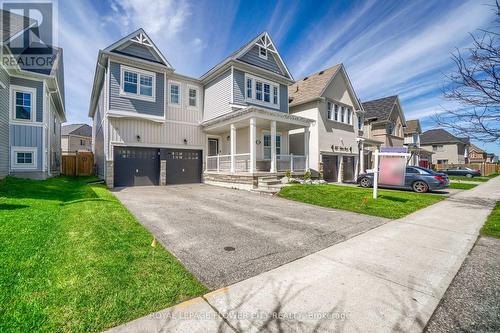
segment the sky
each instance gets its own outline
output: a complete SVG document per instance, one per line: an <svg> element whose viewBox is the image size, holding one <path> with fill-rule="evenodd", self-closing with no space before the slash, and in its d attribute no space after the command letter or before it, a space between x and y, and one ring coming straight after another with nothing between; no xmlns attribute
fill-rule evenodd
<svg viewBox="0 0 500 333"><path fill-rule="evenodd" d="M445 84L445 75L455 68L450 57L455 48L464 49L471 45L471 34L491 25L495 17L491 6L492 0L428 0L396 1L389 0L341 1L271 1L267 0L233 1L150 0L58 1L58 42L64 50L67 123L91 123L87 115L98 50L106 47L140 27L149 35L178 73L198 77L261 32L267 31L295 79L299 79L310 74L339 63L344 63L358 97L363 101L393 95L399 95L406 119L420 119L424 130L434 128L432 114L457 107L456 103L442 99L442 89ZM500 156L500 144L477 144Z"/></svg>

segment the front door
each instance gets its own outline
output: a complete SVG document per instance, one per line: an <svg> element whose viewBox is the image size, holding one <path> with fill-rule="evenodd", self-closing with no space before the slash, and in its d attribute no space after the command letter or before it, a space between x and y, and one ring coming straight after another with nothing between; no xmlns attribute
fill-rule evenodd
<svg viewBox="0 0 500 333"><path fill-rule="evenodd" d="M219 143L218 139L213 138L209 138L208 141L208 156L214 156L218 155L219 151Z"/></svg>
<svg viewBox="0 0 500 333"><path fill-rule="evenodd" d="M337 156L327 155L323 155L322 157L323 169L323 177L325 181L332 182L337 182L338 180L338 158Z"/></svg>
<svg viewBox="0 0 500 333"><path fill-rule="evenodd" d="M354 157L352 156L344 156L343 159L343 181L345 181L349 182L354 180L354 166L355 168L354 161Z"/></svg>

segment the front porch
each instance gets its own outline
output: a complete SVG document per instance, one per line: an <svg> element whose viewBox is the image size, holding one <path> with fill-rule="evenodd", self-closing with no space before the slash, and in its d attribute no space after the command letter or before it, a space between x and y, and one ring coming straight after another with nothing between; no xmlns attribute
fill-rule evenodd
<svg viewBox="0 0 500 333"><path fill-rule="evenodd" d="M204 176L205 182L216 182L234 185L238 184L253 188L259 187L258 179L268 177L281 178L288 170L295 175L301 175L309 169L308 153L309 145L309 127L311 120L276 111L272 111L254 107L249 107L214 119L203 123L202 125L207 136L207 155L205 163ZM305 129L304 149L305 155L289 154L289 130Z"/></svg>

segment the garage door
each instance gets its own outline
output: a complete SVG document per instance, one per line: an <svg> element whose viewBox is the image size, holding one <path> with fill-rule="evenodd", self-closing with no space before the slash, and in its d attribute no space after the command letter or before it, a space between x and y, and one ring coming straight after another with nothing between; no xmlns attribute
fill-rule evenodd
<svg viewBox="0 0 500 333"><path fill-rule="evenodd" d="M202 167L202 151L200 150L167 149L166 152L166 181L167 185L172 184L201 183Z"/></svg>
<svg viewBox="0 0 500 333"><path fill-rule="evenodd" d="M338 178L338 169L337 156L328 155L324 155L322 156L323 168L323 179L329 182L337 182Z"/></svg>
<svg viewBox="0 0 500 333"><path fill-rule="evenodd" d="M151 148L121 147L114 147L114 186L136 186L159 185L160 163L159 149Z"/></svg>

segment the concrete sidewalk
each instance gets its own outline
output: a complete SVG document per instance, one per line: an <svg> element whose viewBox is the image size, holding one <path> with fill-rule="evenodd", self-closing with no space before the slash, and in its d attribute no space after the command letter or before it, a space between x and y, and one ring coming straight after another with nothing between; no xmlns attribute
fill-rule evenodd
<svg viewBox="0 0 500 333"><path fill-rule="evenodd" d="M174 307L136 320L110 330L110 332L231 332L235 331L256 332L307 332L358 331L382 332L390 331L421 332L475 241L479 231L496 200L500 200L500 176L473 189L459 193L450 198L398 220L392 221L353 238L267 272Z"/></svg>

